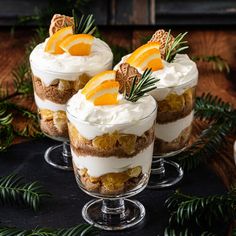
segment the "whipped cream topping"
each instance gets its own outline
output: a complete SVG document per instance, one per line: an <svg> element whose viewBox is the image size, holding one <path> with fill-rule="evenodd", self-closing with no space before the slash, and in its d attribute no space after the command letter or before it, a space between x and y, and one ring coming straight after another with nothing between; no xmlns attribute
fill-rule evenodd
<svg viewBox="0 0 236 236"><path fill-rule="evenodd" d="M86 73L88 75L92 77L102 71L110 69L112 67L113 55L109 46L103 41L97 38L95 38L92 46L90 55L86 56L73 56L67 53L59 54L51 54L44 51L47 39L42 43L37 45L33 50L30 55L30 59L31 67L33 74L41 79L46 86L48 86L56 79L61 79L68 80L72 81L77 79L79 75Z"/></svg>
<svg viewBox="0 0 236 236"><path fill-rule="evenodd" d="M99 177L105 174L112 173L116 173L123 172L131 168L138 167L136 166L141 166L142 168L142 173L147 175L150 171L151 164L152 160L153 146L154 142L145 149L140 152L136 155L131 158L119 158L114 156L106 157L98 157L86 155L87 156L77 156L71 149L74 165L81 169L86 168L87 168L88 172L89 175L93 177Z"/></svg>
<svg viewBox="0 0 236 236"><path fill-rule="evenodd" d="M160 80L156 83L157 89L150 92L151 95L155 97L159 101L164 99L169 93L173 92L179 95L183 94L188 88L193 87L197 85L198 77L198 72L197 68L196 63L191 60L186 54L176 54L174 61L170 63L163 60L162 61L164 65L163 69L152 72L152 76ZM129 55L124 56L121 61L118 65L116 65L114 69L117 70L120 64L125 62L129 56ZM142 75L143 71L138 68L137 69Z"/></svg>
<svg viewBox="0 0 236 236"><path fill-rule="evenodd" d="M82 95L80 91L72 97L68 102L67 109L67 114L68 118L77 129L80 134L86 138L90 140L105 133L110 133L115 131L119 131L121 133L132 134L140 136L146 131L151 128L153 124L156 117L156 103L154 99L149 95L141 98L136 102L131 102L124 99L123 95L119 94L119 104L115 105L100 106L96 106L91 102L87 100L83 94Z"/></svg>
<svg viewBox="0 0 236 236"><path fill-rule="evenodd" d="M55 103L46 99L44 100L39 97L35 92L34 94L35 102L38 108L41 109L47 109L53 111L65 111L66 109L66 104L61 104Z"/></svg>
<svg viewBox="0 0 236 236"><path fill-rule="evenodd" d="M155 134L157 138L162 139L162 140L167 142L171 142L178 137L183 130L191 125L192 122L194 117L194 111L191 112L191 113L183 118L179 119L175 121L164 124L159 124L157 123L155 127Z"/></svg>

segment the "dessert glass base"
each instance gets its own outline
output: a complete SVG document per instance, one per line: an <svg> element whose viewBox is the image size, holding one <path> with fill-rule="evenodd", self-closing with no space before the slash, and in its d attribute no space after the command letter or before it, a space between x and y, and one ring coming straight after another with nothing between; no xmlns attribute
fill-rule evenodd
<svg viewBox="0 0 236 236"><path fill-rule="evenodd" d="M177 183L182 179L184 174L183 170L180 165L173 161L167 160L165 160L156 156L153 156L153 159L151 173L148 185L149 190L150 189L155 189L168 187L172 186Z"/></svg>
<svg viewBox="0 0 236 236"><path fill-rule="evenodd" d="M45 161L50 165L55 168L62 170L71 171L73 170L72 165L72 158L70 148L70 144L66 141L65 141L61 144L49 147L46 151L44 155Z"/></svg>
<svg viewBox="0 0 236 236"><path fill-rule="evenodd" d="M129 228L134 226L142 221L145 216L145 209L143 205L139 202L135 200L123 199L112 200L108 199L96 199L92 200L85 205L82 210L82 215L85 221L94 226L101 229L106 230L121 230Z"/></svg>

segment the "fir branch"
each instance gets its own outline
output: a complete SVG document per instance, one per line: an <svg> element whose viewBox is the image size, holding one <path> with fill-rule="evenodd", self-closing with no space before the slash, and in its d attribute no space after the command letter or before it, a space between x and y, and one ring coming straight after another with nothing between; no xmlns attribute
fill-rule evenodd
<svg viewBox="0 0 236 236"><path fill-rule="evenodd" d="M216 55L200 55L196 56L192 56L192 60L196 62L204 62L211 63L213 68L213 70L217 70L221 72L226 71L228 73L230 72L230 68L226 60L221 57L222 56Z"/></svg>
<svg viewBox="0 0 236 236"><path fill-rule="evenodd" d="M24 230L15 228L5 227L0 227L0 235L3 236L17 235L22 236L98 236L99 234L99 230L88 224L79 224L78 226L72 227L68 229L54 229L42 228L38 228L31 230Z"/></svg>
<svg viewBox="0 0 236 236"><path fill-rule="evenodd" d="M227 118L231 120L236 120L236 110L234 110L230 104L225 102L220 98L216 96L213 96L209 93L205 94L204 92L201 97L197 97L196 99L195 106L195 114L196 118L205 119L209 120L207 121L218 120L223 118Z"/></svg>
<svg viewBox="0 0 236 236"><path fill-rule="evenodd" d="M198 139L191 147L179 154L174 157L186 171L188 171L195 168L201 164L202 162L206 162L206 158L211 156L218 151L221 146L222 149L222 145L225 144L225 137L231 133L234 127L233 126L233 122L228 120L224 121L219 120L218 122L211 124L205 131L204 129L202 133Z"/></svg>
<svg viewBox="0 0 236 236"><path fill-rule="evenodd" d="M77 15L76 15L74 10L73 9L72 13L74 20L74 34L89 34L93 35L95 33L96 29L94 16L91 14L86 17L83 14L79 20Z"/></svg>
<svg viewBox="0 0 236 236"><path fill-rule="evenodd" d="M209 126L204 130L202 132L198 139L195 141L191 147L174 157L186 171L188 171L195 168L203 162L205 162L207 157L211 156L218 151L219 147L225 144L225 139L227 135L234 133L235 129L236 121L236 112L229 103L224 102L219 98L208 93L209 94L204 94L200 97L197 97L195 107L195 117L209 121Z"/></svg>
<svg viewBox="0 0 236 236"><path fill-rule="evenodd" d="M184 194L177 190L174 194L167 199L165 204L168 210L170 211L169 224L165 231L165 235L179 236L180 235L195 235L196 229L202 233L197 235L207 235L212 236L219 235L215 226L219 224L229 224L235 219L236 215L235 209L236 205L236 190L232 188L232 190L225 194L219 195L212 195L204 197L192 196ZM185 234L186 231L189 234Z"/></svg>
<svg viewBox="0 0 236 236"><path fill-rule="evenodd" d="M174 38L174 41L169 48L168 44L171 40L170 36L171 30L169 30L165 46L165 60L168 62L172 62L176 55L177 54L187 49L190 46L187 46L187 41L185 41L183 40L186 35L189 32L181 33Z"/></svg>
<svg viewBox="0 0 236 236"><path fill-rule="evenodd" d="M0 178L0 203L3 204L14 204L27 206L31 208L36 211L38 209L41 202L42 198L47 197L51 196L50 195L49 193L44 191L41 185L38 184L38 182L27 183L23 183L22 178L14 174L12 175L4 176Z"/></svg>
<svg viewBox="0 0 236 236"><path fill-rule="evenodd" d="M132 82L130 92L128 95L126 95L125 99L129 101L134 102L138 101L141 97L145 96L145 94L155 89L156 89L155 83L159 81L159 79L152 77L151 76L152 72L151 69L146 69L142 75L142 76L139 82L136 81L138 80L137 76L135 76Z"/></svg>

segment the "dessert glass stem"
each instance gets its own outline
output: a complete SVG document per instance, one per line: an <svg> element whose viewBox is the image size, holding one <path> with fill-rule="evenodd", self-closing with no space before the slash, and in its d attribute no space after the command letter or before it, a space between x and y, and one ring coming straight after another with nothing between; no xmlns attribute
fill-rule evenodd
<svg viewBox="0 0 236 236"><path fill-rule="evenodd" d="M62 145L63 145L63 149L62 154L64 162L68 165L70 164L71 160L71 152L70 145L68 141L64 141Z"/></svg>
<svg viewBox="0 0 236 236"><path fill-rule="evenodd" d="M124 199L113 199L115 200L104 199L102 203L102 212L106 215L104 216L115 215L120 215L120 218L124 218L125 214L125 206ZM106 219L109 220L109 217Z"/></svg>
<svg viewBox="0 0 236 236"><path fill-rule="evenodd" d="M61 144L49 147L46 151L44 155L45 161L52 166L57 169L63 170L67 170L71 171L72 169L72 158L71 154L70 145L68 141L65 141Z"/></svg>
<svg viewBox="0 0 236 236"><path fill-rule="evenodd" d="M155 174L157 174L161 176L159 177L164 177L165 173L164 159L163 158L159 158L157 159L152 161L152 162L155 166L155 169L152 169L152 173Z"/></svg>

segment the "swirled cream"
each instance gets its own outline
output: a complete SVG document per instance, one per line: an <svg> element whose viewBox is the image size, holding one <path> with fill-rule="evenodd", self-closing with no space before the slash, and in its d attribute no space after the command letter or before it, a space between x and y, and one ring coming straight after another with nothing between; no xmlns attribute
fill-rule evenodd
<svg viewBox="0 0 236 236"><path fill-rule="evenodd" d="M174 61L170 63L163 60L162 61L164 65L163 69L152 72L152 76L159 79L159 80L156 84L157 89L151 91L150 94L154 96L157 101L164 100L167 95L173 92L179 95L183 94L188 88L193 87L197 85L198 77L198 72L197 68L196 63L191 60L186 54L176 54ZM126 56L122 58L121 62L115 66L114 70L117 70L120 64L125 62L130 55L126 55ZM142 75L143 71L138 68L137 69Z"/></svg>
<svg viewBox="0 0 236 236"><path fill-rule="evenodd" d="M132 102L128 101L120 94L118 98L120 102L116 105L96 106L91 102L87 100L83 94L82 95L80 91L72 97L69 101L67 105L67 115L69 120L77 129L80 134L87 139L91 140L98 136L102 135L106 133L111 133L117 131L121 133L132 134L140 136L146 131L152 127L156 117L156 102L152 96L148 95L141 98L136 102Z"/></svg>
<svg viewBox="0 0 236 236"><path fill-rule="evenodd" d="M85 73L91 77L99 73L112 67L113 55L109 46L103 41L97 38L95 38L92 46L90 55L86 56L73 56L67 53L59 54L51 54L44 51L47 39L42 43L37 45L33 50L30 55L30 59L31 67L33 74L38 77L42 80L45 86L50 86L55 79L61 79L73 81L77 79L80 75Z"/></svg>

